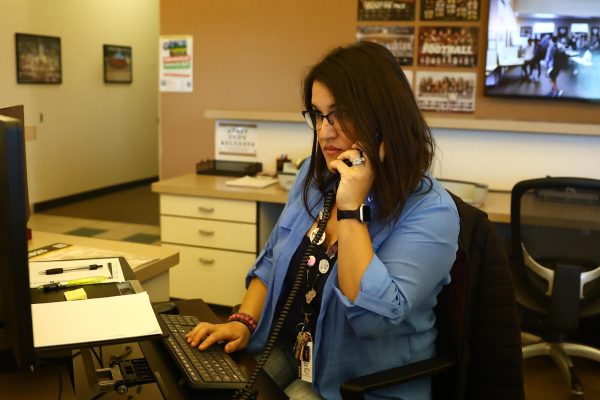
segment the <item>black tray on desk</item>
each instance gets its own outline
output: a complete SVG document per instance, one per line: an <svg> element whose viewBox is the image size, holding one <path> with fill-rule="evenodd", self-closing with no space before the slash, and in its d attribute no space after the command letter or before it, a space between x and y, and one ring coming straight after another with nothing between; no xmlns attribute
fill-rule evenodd
<svg viewBox="0 0 600 400"><path fill-rule="evenodd" d="M242 177L248 175L252 176L262 171L262 163L258 162L233 161L223 160L204 160L196 163L196 170L197 174L216 175L223 176Z"/></svg>

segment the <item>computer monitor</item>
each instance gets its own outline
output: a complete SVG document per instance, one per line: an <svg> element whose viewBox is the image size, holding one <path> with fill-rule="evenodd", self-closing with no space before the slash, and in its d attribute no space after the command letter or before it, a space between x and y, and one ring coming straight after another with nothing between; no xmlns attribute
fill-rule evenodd
<svg viewBox="0 0 600 400"><path fill-rule="evenodd" d="M27 194L23 126L19 120L0 115L0 362L1 368L17 369L32 365L35 361L32 326L28 263L28 247L26 226L28 221Z"/></svg>

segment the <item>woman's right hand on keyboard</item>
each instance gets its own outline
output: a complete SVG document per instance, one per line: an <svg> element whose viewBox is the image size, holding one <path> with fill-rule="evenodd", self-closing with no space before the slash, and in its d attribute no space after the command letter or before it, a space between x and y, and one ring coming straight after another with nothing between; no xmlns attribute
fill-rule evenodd
<svg viewBox="0 0 600 400"><path fill-rule="evenodd" d="M222 341L227 342L225 346L225 351L229 353L246 348L250 339L251 333L248 327L241 322L235 321L219 324L213 324L205 322L200 323L186 334L187 342L192 346L204 350L216 343ZM254 277L251 281L248 287L243 302L238 311L252 316L255 321L259 320L267 290L265 285L259 278Z"/></svg>
<svg viewBox="0 0 600 400"><path fill-rule="evenodd" d="M213 324L205 322L201 322L186 334L187 341L191 346L196 347L200 350L205 350L213 344L223 341L227 342L224 349L228 353L243 349L247 346L251 335L249 329L243 324L236 321L219 324Z"/></svg>

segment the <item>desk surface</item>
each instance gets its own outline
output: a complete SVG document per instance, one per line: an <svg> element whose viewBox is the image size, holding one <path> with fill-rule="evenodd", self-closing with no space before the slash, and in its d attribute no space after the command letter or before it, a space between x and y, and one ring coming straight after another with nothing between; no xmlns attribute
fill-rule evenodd
<svg viewBox="0 0 600 400"><path fill-rule="evenodd" d="M227 186L225 182L236 178L218 176L191 174L184 175L159 181L152 184L152 191L162 194L184 195L255 201L284 204L287 200L288 192L276 184L263 189L234 187ZM510 192L487 192L484 203L480 208L487 213L491 221L499 223L510 223Z"/></svg>
<svg viewBox="0 0 600 400"><path fill-rule="evenodd" d="M166 399L172 400L195 399L199 398L212 400L231 399L234 391L212 390L194 390L181 383L181 374L177 366L161 342L156 340L140 342L139 345L157 381L158 386ZM201 300L178 301L179 312L183 315L195 315L201 320L215 323L219 321L213 311ZM276 400L288 398L285 394L262 370L255 384L259 392L258 400ZM256 363L251 355L243 351L232 353L233 357L247 376L250 376L252 369Z"/></svg>
<svg viewBox="0 0 600 400"><path fill-rule="evenodd" d="M179 263L179 253L171 248L151 245L117 241L52 233L37 231L32 231L32 238L29 242L29 250L40 248L55 243L65 243L73 246L77 246L114 252L116 256L122 255L121 253L134 255L151 260L136 267L132 267L136 278L142 282L148 280L161 274ZM62 250L58 250L49 254L57 254Z"/></svg>

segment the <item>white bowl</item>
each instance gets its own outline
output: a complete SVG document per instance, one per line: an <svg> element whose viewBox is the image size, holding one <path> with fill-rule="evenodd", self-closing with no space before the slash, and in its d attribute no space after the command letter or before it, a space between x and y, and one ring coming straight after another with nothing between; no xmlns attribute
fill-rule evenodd
<svg viewBox="0 0 600 400"><path fill-rule="evenodd" d="M480 183L466 181L447 179L441 179L437 178L438 182L440 182L444 188L456 195L466 202L477 207L481 206L488 191L488 185Z"/></svg>

